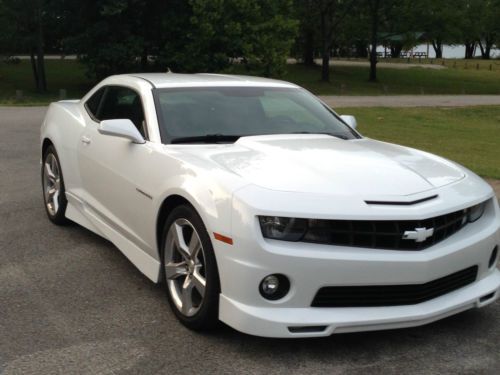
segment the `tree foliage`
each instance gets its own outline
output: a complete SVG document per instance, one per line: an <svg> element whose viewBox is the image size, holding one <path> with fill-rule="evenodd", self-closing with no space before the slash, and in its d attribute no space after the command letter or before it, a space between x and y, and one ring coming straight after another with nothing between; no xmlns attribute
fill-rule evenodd
<svg viewBox="0 0 500 375"><path fill-rule="evenodd" d="M229 69L233 64L241 64L254 73L273 76L282 74L286 68L286 59L292 52L308 65L314 65L316 56L322 57L321 79L329 82L331 71L329 64L331 56L350 56L370 58L370 80L376 80L377 46L385 45L394 57L398 57L402 50L411 48L422 40L416 37L421 35L432 44L437 57L441 57L444 44L465 44L467 58L473 57L475 50L479 49L484 59L490 58L492 50L500 45L500 0L213 0L0 0L0 48L3 54L29 54L31 60L35 85L40 92L46 90L44 55L46 51L59 54L76 53L87 68L89 76L99 79L112 74L139 71L216 72Z"/></svg>

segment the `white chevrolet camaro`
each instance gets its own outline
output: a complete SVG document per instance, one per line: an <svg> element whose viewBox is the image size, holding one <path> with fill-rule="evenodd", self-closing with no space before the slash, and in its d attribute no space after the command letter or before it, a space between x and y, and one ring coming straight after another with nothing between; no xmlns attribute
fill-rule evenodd
<svg viewBox="0 0 500 375"><path fill-rule="evenodd" d="M71 220L112 241L143 274L155 282L164 282L171 307L180 321L192 329L212 328L219 320L242 332L260 336L281 337L325 336L334 333L418 326L467 310L493 303L500 293L500 272L496 269L500 239L500 211L492 189L472 172L448 160L421 151L369 139L358 134L354 117L338 115L308 91L287 82L240 76L160 73L119 75L106 78L80 100L52 103L41 126L42 184L48 218L58 225Z"/></svg>

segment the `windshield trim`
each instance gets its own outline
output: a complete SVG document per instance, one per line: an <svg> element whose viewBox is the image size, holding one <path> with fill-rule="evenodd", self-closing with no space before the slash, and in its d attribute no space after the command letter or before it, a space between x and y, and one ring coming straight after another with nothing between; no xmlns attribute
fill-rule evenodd
<svg viewBox="0 0 500 375"><path fill-rule="evenodd" d="M215 89L227 87L230 88L241 88L254 87L252 86L232 86L197 86L181 87L159 88L151 88L153 97L159 130L161 140L163 144L174 144L172 141L180 137L171 137L167 132L164 125L163 115L161 111L161 106L159 96L160 92L191 91L196 91L206 89ZM263 89L293 91L297 90L302 91L312 96L316 100L337 120L346 127L346 132L351 133L354 139L360 139L364 137L356 130L350 127L333 109L311 92L301 87L285 87L263 86L257 86ZM240 135L239 137L249 136L270 135L272 134L248 134L244 135ZM192 143L196 144L219 143L216 141L212 142L208 142ZM231 135L219 134L222 136L233 136ZM322 134L312 132L309 134ZM291 134L285 132L281 134ZM202 138L204 135L200 135Z"/></svg>

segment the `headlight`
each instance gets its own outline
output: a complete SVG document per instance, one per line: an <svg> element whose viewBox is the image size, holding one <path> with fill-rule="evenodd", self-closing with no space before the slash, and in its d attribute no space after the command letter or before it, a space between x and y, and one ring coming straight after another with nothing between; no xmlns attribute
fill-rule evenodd
<svg viewBox="0 0 500 375"><path fill-rule="evenodd" d="M486 202L483 202L468 209L468 221L470 222L474 222L478 220L483 214L485 210Z"/></svg>
<svg viewBox="0 0 500 375"><path fill-rule="evenodd" d="M303 237L307 230L308 226L307 224L308 220L304 219L282 217L266 216L259 216L259 220L263 236L267 238L288 241L299 241Z"/></svg>

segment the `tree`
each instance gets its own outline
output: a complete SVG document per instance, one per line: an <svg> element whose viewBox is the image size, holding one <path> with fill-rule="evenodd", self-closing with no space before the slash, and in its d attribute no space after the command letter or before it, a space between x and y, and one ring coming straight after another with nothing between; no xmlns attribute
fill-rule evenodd
<svg viewBox="0 0 500 375"><path fill-rule="evenodd" d="M293 18L293 4L291 0L275 0L271 1L253 0L223 0L208 2L204 0L190 0L192 15L188 27L191 31L187 36L184 50L180 49L176 55L176 61L182 61L184 70L191 71L218 71L227 67L234 61L239 61L248 68L267 76L272 75L279 75L283 73L287 58L296 35L299 22Z"/></svg>
<svg viewBox="0 0 500 375"><path fill-rule="evenodd" d="M482 0L483 7L480 9L482 10L481 17L479 21L479 33L478 44L480 48L482 57L484 59L490 59L491 55L491 50L496 42L500 37L500 0Z"/></svg>
<svg viewBox="0 0 500 375"><path fill-rule="evenodd" d="M131 72L149 69L149 56L158 53L161 35L161 18L167 11L170 15L174 10L168 7L172 2L167 3L159 0L89 0L84 8L79 0L67 0L66 6L79 22L73 25L72 36L65 39L65 44L77 52L79 59L87 66L87 73L90 77L101 79L112 74ZM181 5L182 1L176 1Z"/></svg>
<svg viewBox="0 0 500 375"><path fill-rule="evenodd" d="M315 8L316 0L295 0L294 6L296 13L296 17L300 20L299 37L298 42L300 51L302 55L302 61L304 65L309 66L315 65L314 59L314 55L316 47L316 41L318 33L317 29L317 21L316 17L317 13Z"/></svg>
<svg viewBox="0 0 500 375"><path fill-rule="evenodd" d="M377 48L379 40L378 38L380 18L381 16L381 2L384 0L368 0L368 4L370 17L370 41L371 45L370 50L370 67L369 80L373 82L377 80L377 73L376 69L377 59Z"/></svg>
<svg viewBox="0 0 500 375"><path fill-rule="evenodd" d="M339 31L345 19L355 4L355 0L310 0L304 2L301 9L303 14L302 23L307 25L306 32L312 33L314 29L311 29L312 25L319 24L319 29L317 33L320 39L322 64L321 73L321 81L330 82L330 62L331 52L338 36ZM304 50L310 54L311 44L306 35L305 41L310 44L305 46ZM310 59L310 55L306 58Z"/></svg>
<svg viewBox="0 0 500 375"><path fill-rule="evenodd" d="M297 30L297 21L292 18L292 0L215 0L211 1L191 0L171 0L167 2L160 0L90 0L85 8L80 9L78 19L83 20L82 25L67 42L77 50L80 59L87 66L88 74L99 79L111 74L144 70L170 70L178 72L220 71L228 67L234 61L240 61L249 68L253 68L265 75L279 74L283 69ZM79 0L66 0L78 5Z"/></svg>
<svg viewBox="0 0 500 375"><path fill-rule="evenodd" d="M422 0L415 3L413 9L420 19L420 26L429 38L435 52L436 58L442 58L443 50L443 44L447 43L451 44L460 39L462 19L460 12L460 8L457 4L456 0Z"/></svg>
<svg viewBox="0 0 500 375"><path fill-rule="evenodd" d="M457 5L459 8L460 14L461 36L460 40L464 43L465 49L465 59L472 59L474 56L480 34L480 28L482 13L482 4L485 0L458 0Z"/></svg>
<svg viewBox="0 0 500 375"><path fill-rule="evenodd" d="M2 35L1 42L4 49L16 52L29 52L35 86L38 92L46 92L47 86L44 60L45 46L45 30L50 21L52 16L47 10L48 0L3 0L0 4L0 14L2 25Z"/></svg>

